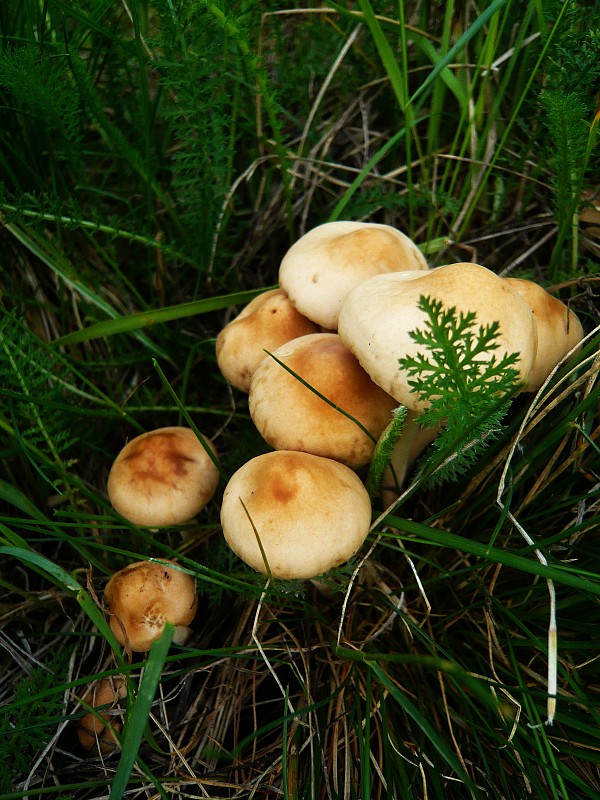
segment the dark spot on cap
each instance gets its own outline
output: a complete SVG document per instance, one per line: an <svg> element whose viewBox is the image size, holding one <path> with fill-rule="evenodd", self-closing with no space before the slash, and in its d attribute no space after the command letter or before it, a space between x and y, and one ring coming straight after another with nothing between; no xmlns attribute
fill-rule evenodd
<svg viewBox="0 0 600 800"><path fill-rule="evenodd" d="M151 433L134 444L130 451L123 457L123 461L132 462L133 481L149 481L171 486L176 486L175 478L184 478L188 473L187 464L195 462L194 458L187 455L178 447L178 437L176 433L169 432Z"/></svg>
<svg viewBox="0 0 600 800"><path fill-rule="evenodd" d="M271 478L270 485L270 491L274 499L279 503L286 504L292 500L296 493L295 487L288 482L280 475L275 475Z"/></svg>

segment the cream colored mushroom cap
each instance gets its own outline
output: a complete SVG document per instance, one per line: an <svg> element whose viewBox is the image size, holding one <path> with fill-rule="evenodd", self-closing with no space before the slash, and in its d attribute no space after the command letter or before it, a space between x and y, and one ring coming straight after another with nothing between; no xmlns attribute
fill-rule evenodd
<svg viewBox="0 0 600 800"><path fill-rule="evenodd" d="M288 451L275 451L253 458L233 474L225 490L221 513L221 521L225 538L232 550L247 564L258 572L269 574L257 540L259 537L272 576L283 579L308 579L324 573L346 561L354 555L368 535L371 519L371 504L367 491L358 477L351 469L338 462L307 453Z"/></svg>
<svg viewBox="0 0 600 800"><path fill-rule="evenodd" d="M265 350L272 351L286 342L301 336L317 332L318 326L306 318L296 309L282 289L272 289L256 297L230 322L218 334L216 342L217 363L222 374L229 383L244 392L248 392L252 376L258 365L266 356Z"/></svg>
<svg viewBox="0 0 600 800"><path fill-rule="evenodd" d="M563 357L583 339L584 333L580 320L564 303L550 294L541 286L530 280L515 278L504 279L522 296L532 309L533 317L537 332L537 353L532 369L524 387L524 391L537 391Z"/></svg>
<svg viewBox="0 0 600 800"><path fill-rule="evenodd" d="M173 426L158 429L142 434L129 442L119 453L111 469L108 480L108 493L110 500L117 512L134 524L153 527L181 524L190 520L206 506L216 491L219 479L219 471L192 430L184 427ZM216 448L206 439L208 447L216 454Z"/></svg>
<svg viewBox="0 0 600 800"><path fill-rule="evenodd" d="M344 345L336 333L319 333L305 336L287 343L274 351L273 355L307 383L310 388L300 381L273 358L267 357L258 367L251 382L249 396L249 410L256 427L268 443L276 449L304 451L339 461L351 467L357 467L370 461L375 443L389 422L397 402L370 379L355 357ZM315 391L336 405L335 409L318 395ZM362 424L371 435L371 439L354 420ZM342 409L351 419L338 409Z"/></svg>
<svg viewBox="0 0 600 800"><path fill-rule="evenodd" d="M160 638L167 621L175 626L173 641L183 645L189 634L189 625L195 616L198 601L194 579L188 574L161 563L142 561L131 564L114 574L105 587L104 595L110 614L110 626L118 642L136 652L145 652L149 650L152 642Z"/></svg>
<svg viewBox="0 0 600 800"><path fill-rule="evenodd" d="M458 313L475 312L477 328L496 321L500 324L498 348L491 353L498 359L507 354L519 353L519 360L515 366L519 370L520 380L526 381L535 360L537 337L531 309L515 289L494 273L482 266L470 263L457 263L436 268L427 272L402 272L377 276L366 281L350 293L343 305L339 321L339 335L375 383L412 410L422 411L427 405L417 397L409 383L406 371L399 368L398 359L422 352L427 355L423 346L414 342L408 333L426 327L427 315L417 307L420 296L428 296L442 302L446 308L455 307ZM485 363L485 353L478 359Z"/></svg>
<svg viewBox="0 0 600 800"><path fill-rule="evenodd" d="M292 302L301 313L326 329L335 331L342 302L350 290L374 275L405 270L428 270L427 262L418 248L409 237L391 226L381 224L345 221L336 221L321 225L311 230L294 243L282 260L279 271L279 282Z"/></svg>

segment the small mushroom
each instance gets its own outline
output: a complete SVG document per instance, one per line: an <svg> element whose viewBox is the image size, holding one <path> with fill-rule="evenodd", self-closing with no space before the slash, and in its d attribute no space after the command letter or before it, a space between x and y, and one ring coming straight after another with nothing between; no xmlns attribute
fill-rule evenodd
<svg viewBox="0 0 600 800"><path fill-rule="evenodd" d="M583 339L584 333L582 325L578 318L563 302L556 298L535 282L518 278L504 278L531 307L537 334L537 349L535 361L525 383L524 391L537 391L561 359Z"/></svg>
<svg viewBox="0 0 600 800"><path fill-rule="evenodd" d="M324 573L341 564L353 556L367 537L371 520L370 498L358 476L348 467L338 462L307 453L290 451L276 451L254 457L233 474L225 490L221 512L221 521L225 538L231 548L242 560L256 571L284 579L309 579Z"/></svg>
<svg viewBox="0 0 600 800"><path fill-rule="evenodd" d="M219 369L229 383L244 392L248 392L252 376L258 365L266 356L265 351L272 351L287 342L298 337L317 332L318 326L303 316L292 304L284 291L280 289L272 289L254 298L239 314L220 331L216 341L216 353Z"/></svg>
<svg viewBox="0 0 600 800"><path fill-rule="evenodd" d="M373 223L338 221L321 225L311 230L294 243L282 260L279 271L279 283L301 314L325 328L333 331L337 330L339 312L343 301L350 291L365 280L375 275L406 270L428 270L428 264L418 247L405 234L390 226Z"/></svg>
<svg viewBox="0 0 600 800"><path fill-rule="evenodd" d="M531 308L515 289L493 272L480 265L469 263L457 263L436 268L426 272L400 272L376 276L364 282L350 293L344 303L339 318L339 335L343 342L354 354L373 381L411 410L422 411L427 406L411 388L407 371L399 368L398 359L422 353L427 356L424 346L415 342L410 335L413 330L426 328L427 316L417 305L421 295L442 301L446 308L455 307L458 313L476 312L476 325L485 326L494 322L499 322L498 347L491 353L497 358L514 353L520 354L516 366L521 381L525 383L530 373L536 356L537 336ZM483 352L478 359L484 364L488 358Z"/></svg>
<svg viewBox="0 0 600 800"><path fill-rule="evenodd" d="M196 613L198 601L194 578L188 574L163 563L142 561L133 563L115 573L105 587L104 594L110 615L110 627L118 642L134 652L145 652L149 650L152 642L160 638L167 622L176 626L172 642L183 645L191 633L189 626Z"/></svg>
<svg viewBox="0 0 600 800"><path fill-rule="evenodd" d="M181 524L190 520L204 508L213 497L219 481L219 470L191 429L176 426L157 429L140 435L129 442L119 453L111 469L108 480L108 496L114 507L124 518L137 525L157 527ZM216 456L216 450L210 441L205 441Z"/></svg>
<svg viewBox="0 0 600 800"><path fill-rule="evenodd" d="M85 750L90 751L97 748L102 755L109 755L119 748L119 742L113 733L120 732L122 725L111 712L118 705L119 701L127 695L126 684L124 678L112 677L102 679L94 682L83 698L86 704L94 708L101 708L110 705L111 709L102 710L96 714L90 712L82 717L77 724L77 733L79 742Z"/></svg>
<svg viewBox="0 0 600 800"><path fill-rule="evenodd" d="M390 420L396 401L372 381L337 335L332 333L318 333L301 337L283 345L272 353L278 360L268 357L258 367L251 382L249 396L249 410L256 427L268 443L275 449L303 451L334 459L352 467L357 467L369 462L375 443ZM356 423L358 422L370 433L371 437ZM295 374L290 374L280 361Z"/></svg>

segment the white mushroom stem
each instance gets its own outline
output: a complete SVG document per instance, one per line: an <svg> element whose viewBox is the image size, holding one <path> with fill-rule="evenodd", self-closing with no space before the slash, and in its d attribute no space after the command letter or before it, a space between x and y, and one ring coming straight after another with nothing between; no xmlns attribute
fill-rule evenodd
<svg viewBox="0 0 600 800"><path fill-rule="evenodd" d="M187 642L190 637L192 633L192 629L189 626L175 625L172 637L172 642L177 645L183 645Z"/></svg>
<svg viewBox="0 0 600 800"><path fill-rule="evenodd" d="M408 410L401 435L393 449L389 465L384 474L382 494L385 508L397 499L399 490L403 487L407 473L418 457L423 451L439 434L439 428L423 428L415 421L419 415L416 411Z"/></svg>

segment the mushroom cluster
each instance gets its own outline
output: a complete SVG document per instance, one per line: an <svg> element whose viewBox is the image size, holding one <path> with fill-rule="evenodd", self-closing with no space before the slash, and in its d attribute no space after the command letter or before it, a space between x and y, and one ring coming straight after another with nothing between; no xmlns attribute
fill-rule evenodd
<svg viewBox="0 0 600 800"><path fill-rule="evenodd" d="M308 232L291 247L280 264L279 287L252 301L217 337L217 362L225 379L248 394L249 411L255 426L274 451L258 457L236 471L225 489L221 515L224 536L235 552L254 569L278 577L311 579L354 556L369 532L371 515L369 495L354 470L370 462L375 444L390 420L398 401L375 383L337 333L338 316L348 294L369 277L406 270L427 271L429 266L418 248L406 235L388 225L345 221L324 224Z"/></svg>
<svg viewBox="0 0 600 800"><path fill-rule="evenodd" d="M409 467L438 432L418 426L418 417L425 407L398 361L422 352L423 346L410 333L426 324L419 298L426 296L462 313L475 313L478 326L499 325L494 355L516 355L521 389L534 392L583 337L582 324L568 307L530 280L502 278L478 263L456 263L430 269L418 248L407 236L387 225L339 221L319 226L297 241L281 261L278 289L263 292L222 329L216 340L217 363L226 381L248 395L249 412L258 431L273 450L250 460L235 472L224 489L221 513L222 534L234 552L254 570L281 579L314 578L351 558L363 544L371 525L371 500L358 471L372 460L374 448L399 404L408 409L405 426L389 462L390 481L400 487ZM155 528L187 523L206 506L216 491L220 473L215 446L186 428L169 427L147 432L127 443L115 461L108 480L108 494L116 510L133 524ZM125 568L111 578L105 589L111 627L118 641L132 651L147 651L169 620L176 626L175 642L184 643L198 605L193 578L173 564L141 562ZM489 352L477 353L483 369Z"/></svg>
<svg viewBox="0 0 600 800"><path fill-rule="evenodd" d="M356 553L370 527L366 516L362 517L362 534L357 535L352 521L356 507L347 498L338 509L337 490L329 489L335 524L318 490L336 483L332 464L350 474L370 461L375 445L399 404L408 409L405 427L391 457L388 477L398 486L421 451L436 437L438 430L421 428L416 420L427 404L416 394L406 373L399 368L399 359L417 355L421 348L409 334L427 322L418 300L425 295L460 313L474 313L479 326L500 325L495 357L516 354L519 380L524 392L539 388L559 361L582 340L583 329L573 311L532 281L503 278L475 263L457 263L430 269L419 249L407 236L389 226L354 222L334 222L317 227L298 240L285 254L279 269L279 288L257 298L220 332L217 341L217 361L225 379L246 393L253 423L274 452L255 458L236 472L225 489L221 517L224 535L234 551L255 570L281 577L311 577ZM347 529L348 553L327 565L316 557L338 534L339 529ZM366 508L366 498L357 487L358 508ZM491 355L482 351L479 357L483 368ZM230 378L237 371L245 377L243 381ZM317 482L307 477L315 473L321 476ZM291 315L296 328L287 323Z"/></svg>

